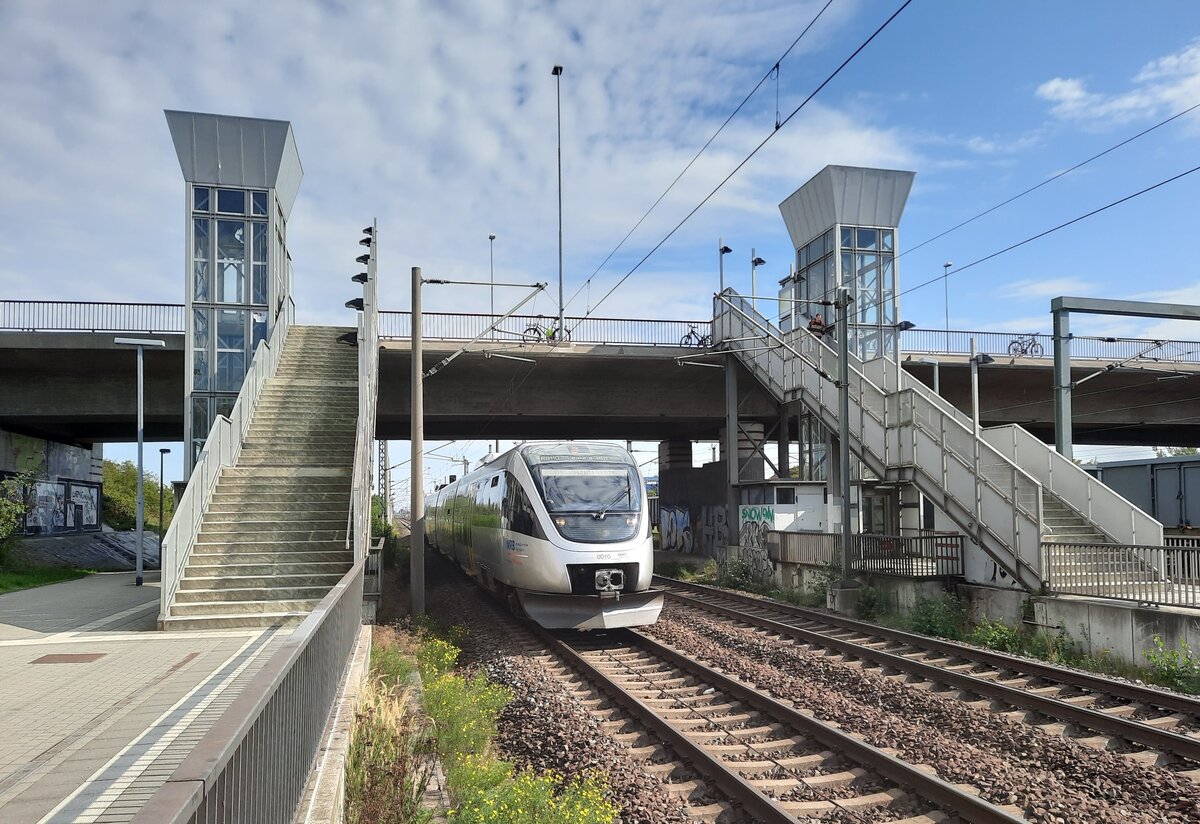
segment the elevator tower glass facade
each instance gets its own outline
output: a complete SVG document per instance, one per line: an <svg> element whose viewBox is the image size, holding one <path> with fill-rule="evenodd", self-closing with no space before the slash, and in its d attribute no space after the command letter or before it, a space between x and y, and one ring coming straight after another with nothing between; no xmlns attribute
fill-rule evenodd
<svg viewBox="0 0 1200 824"><path fill-rule="evenodd" d="M284 312L291 295L291 271L287 243L287 221L303 174L289 122L170 111L165 113L186 183L186 335L185 472L189 474L218 415L230 415L259 341L266 340Z"/></svg>

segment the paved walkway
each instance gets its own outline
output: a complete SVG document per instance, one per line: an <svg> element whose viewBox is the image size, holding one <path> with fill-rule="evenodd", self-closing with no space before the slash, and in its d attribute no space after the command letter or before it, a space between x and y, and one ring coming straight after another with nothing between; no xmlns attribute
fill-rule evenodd
<svg viewBox="0 0 1200 824"><path fill-rule="evenodd" d="M0 823L126 822L170 774L291 630L234 630L164 633L156 631L159 591L156 572L141 588L134 587L132 573L111 573L0 596L0 802Z"/></svg>

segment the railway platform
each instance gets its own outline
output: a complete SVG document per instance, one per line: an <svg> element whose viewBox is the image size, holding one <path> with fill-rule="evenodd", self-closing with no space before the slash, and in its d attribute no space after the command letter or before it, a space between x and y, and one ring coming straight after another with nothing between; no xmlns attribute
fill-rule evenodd
<svg viewBox="0 0 1200 824"><path fill-rule="evenodd" d="M142 588L134 587L132 573L97 574L78 580L0 595L0 727L6 731L0 743L0 820L7 822L128 822L191 750L290 630L268 629L167 632L156 631L160 592L156 573L151 572Z"/></svg>

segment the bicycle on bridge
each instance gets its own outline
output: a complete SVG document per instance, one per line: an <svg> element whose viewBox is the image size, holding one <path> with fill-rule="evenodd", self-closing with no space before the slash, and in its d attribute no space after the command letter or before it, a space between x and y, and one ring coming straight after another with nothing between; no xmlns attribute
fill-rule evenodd
<svg viewBox="0 0 1200 824"><path fill-rule="evenodd" d="M551 322L544 326L540 321L526 327L521 336L523 343L543 343L552 344L570 340L570 330L565 324L560 330L555 322Z"/></svg>
<svg viewBox="0 0 1200 824"><path fill-rule="evenodd" d="M698 331L695 325L690 324L690 329L681 339L679 345L683 347L693 346L705 348L711 347L712 343L712 338L711 334L703 335Z"/></svg>
<svg viewBox="0 0 1200 824"><path fill-rule="evenodd" d="M1044 352L1042 345L1037 339L1035 335L1034 334L1019 336L1009 343L1008 349L1008 353L1015 357L1021 356L1038 357L1043 356Z"/></svg>

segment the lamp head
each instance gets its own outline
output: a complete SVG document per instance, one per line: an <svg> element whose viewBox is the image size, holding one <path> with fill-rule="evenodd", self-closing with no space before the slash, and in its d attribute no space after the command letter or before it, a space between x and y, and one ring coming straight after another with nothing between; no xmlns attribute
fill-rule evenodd
<svg viewBox="0 0 1200 824"><path fill-rule="evenodd" d="M369 236L363 238L359 240L359 245L365 246L369 248L372 245L373 239Z"/></svg>
<svg viewBox="0 0 1200 824"><path fill-rule="evenodd" d="M760 257L754 257L751 262L753 266L758 266L765 265L766 261Z"/></svg>
<svg viewBox="0 0 1200 824"><path fill-rule="evenodd" d="M489 241L494 241L497 237L495 233L490 233L488 237L489 237Z"/></svg>
<svg viewBox="0 0 1200 824"><path fill-rule="evenodd" d="M373 235L374 227L372 226L368 226L363 229L362 234Z"/></svg>
<svg viewBox="0 0 1200 824"><path fill-rule="evenodd" d="M363 254L356 258L356 262L362 265L367 265L370 260L370 254Z"/></svg>
<svg viewBox="0 0 1200 824"><path fill-rule="evenodd" d="M953 266L954 265L952 261L946 261L943 265L943 267L947 269Z"/></svg>
<svg viewBox="0 0 1200 824"><path fill-rule="evenodd" d="M350 331L341 335L336 338L337 342L353 346L358 346L358 333L355 331Z"/></svg>
<svg viewBox="0 0 1200 824"><path fill-rule="evenodd" d="M729 247L725 245L720 247L719 252L721 255L730 254L733 250Z"/></svg>
<svg viewBox="0 0 1200 824"><path fill-rule="evenodd" d="M555 65L552 70L552 76L560 76L563 72L563 67L560 65Z"/></svg>
<svg viewBox="0 0 1200 824"><path fill-rule="evenodd" d="M165 455L170 453L172 449L168 448L160 448L159 451L161 455Z"/></svg>
<svg viewBox="0 0 1200 824"><path fill-rule="evenodd" d="M363 311L364 307L364 299L360 297L347 301L345 304L346 308L350 308L359 311Z"/></svg>
<svg viewBox="0 0 1200 824"><path fill-rule="evenodd" d="M979 365L984 365L994 363L994 358L986 353L978 353L973 360Z"/></svg>
<svg viewBox="0 0 1200 824"><path fill-rule="evenodd" d="M366 284L369 278L368 272L361 272L352 276L352 281L361 284Z"/></svg>
<svg viewBox="0 0 1200 824"><path fill-rule="evenodd" d="M905 320L897 324L896 328L898 332L907 331L916 328L916 324L912 322Z"/></svg>

